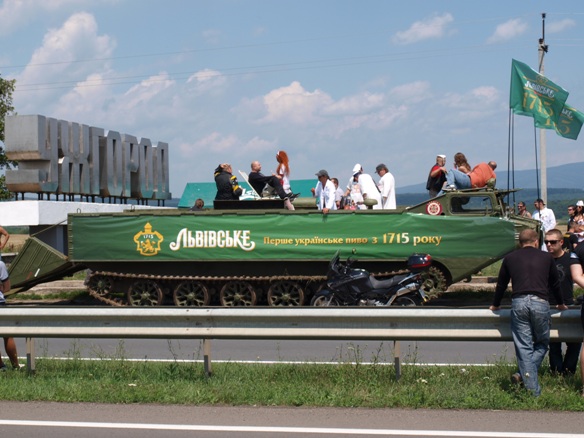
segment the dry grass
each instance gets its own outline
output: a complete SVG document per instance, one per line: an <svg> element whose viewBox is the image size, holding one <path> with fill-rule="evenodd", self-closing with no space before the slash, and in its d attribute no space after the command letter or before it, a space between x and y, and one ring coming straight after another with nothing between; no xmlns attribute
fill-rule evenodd
<svg viewBox="0 0 584 438"><path fill-rule="evenodd" d="M29 236L28 234L10 234L9 240L6 246L3 250L4 253L8 253L19 252L23 245L26 240Z"/></svg>

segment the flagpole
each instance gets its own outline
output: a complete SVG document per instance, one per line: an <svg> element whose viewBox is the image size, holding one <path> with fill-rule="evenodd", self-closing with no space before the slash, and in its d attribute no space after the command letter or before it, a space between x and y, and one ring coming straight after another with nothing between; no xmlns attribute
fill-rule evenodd
<svg viewBox="0 0 584 438"><path fill-rule="evenodd" d="M541 197L547 205L547 171L546 148L546 130L540 127L540 150L541 172ZM542 13L542 38L539 39L538 44L539 66L539 73L544 76L544 54L548 52L548 47L545 43L545 23L546 13Z"/></svg>

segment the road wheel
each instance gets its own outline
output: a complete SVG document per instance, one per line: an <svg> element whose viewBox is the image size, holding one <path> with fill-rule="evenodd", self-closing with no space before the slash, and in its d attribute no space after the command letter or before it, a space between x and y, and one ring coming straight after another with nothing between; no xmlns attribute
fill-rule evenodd
<svg viewBox="0 0 584 438"><path fill-rule="evenodd" d="M89 289L97 296L104 297L110 294L113 290L113 280L109 277L102 275L98 274L90 277L88 284Z"/></svg>
<svg viewBox="0 0 584 438"><path fill-rule="evenodd" d="M271 306L302 306L304 301L304 293L302 287L296 282L283 280L275 282L269 288L267 296L268 304Z"/></svg>
<svg viewBox="0 0 584 438"><path fill-rule="evenodd" d="M426 295L429 299L438 297L440 295L447 289L447 282L446 278L444 274L438 267L432 266L429 270L422 274L422 277L424 281L422 288Z"/></svg>
<svg viewBox="0 0 584 438"><path fill-rule="evenodd" d="M224 285L220 292L220 301L223 307L237 307L242 306L247 307L256 305L256 295L254 289L249 283L242 281L230 281Z"/></svg>
<svg viewBox="0 0 584 438"><path fill-rule="evenodd" d="M137 280L129 287L127 295L128 302L130 306L157 306L161 305L163 296L162 290L160 288L153 280Z"/></svg>
<svg viewBox="0 0 584 438"><path fill-rule="evenodd" d="M184 281L179 283L173 292L173 300L175 305L181 307L190 307L205 306L209 305L210 297L208 290L204 284L198 281Z"/></svg>

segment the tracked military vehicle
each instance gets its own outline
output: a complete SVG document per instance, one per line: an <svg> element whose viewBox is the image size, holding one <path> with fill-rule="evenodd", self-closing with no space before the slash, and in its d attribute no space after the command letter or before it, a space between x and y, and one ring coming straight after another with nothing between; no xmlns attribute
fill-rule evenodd
<svg viewBox="0 0 584 438"><path fill-rule="evenodd" d="M257 306L304 306L324 282L330 257L339 249L344 256L355 250L359 265L381 278L405 272L408 256L414 252L431 254L434 263L424 285L428 295L435 296L451 284L468 278L514 249L519 231L525 228L539 229L539 222L509 214L503 199L507 193L486 188L448 192L419 204L396 210L341 210L324 215L316 210L313 198L299 198L294 201L296 211L267 207L263 200L227 201L212 209L195 212L178 209L140 210L117 213L69 214L68 219L68 255L61 253L35 238L30 238L9 269L13 288L9 295L43 282L52 281L79 270L88 270L87 284L91 294L102 301L114 305L149 306L169 305L184 306Z"/></svg>

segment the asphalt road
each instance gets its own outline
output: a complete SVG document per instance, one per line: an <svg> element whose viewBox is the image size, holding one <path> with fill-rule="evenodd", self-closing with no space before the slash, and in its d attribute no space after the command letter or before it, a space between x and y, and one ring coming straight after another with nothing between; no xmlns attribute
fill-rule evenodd
<svg viewBox="0 0 584 438"><path fill-rule="evenodd" d="M380 436L405 437L459 437L584 438L584 416L580 413L555 412L426 410L288 407L262 407L127 405L69 404L30 402L25 403L9 402L0 402L0 433L4 436L14 438L40 436L47 438L100 437L116 438L203 437L223 438L274 437L282 438L339 436L354 437Z"/></svg>

